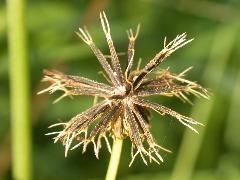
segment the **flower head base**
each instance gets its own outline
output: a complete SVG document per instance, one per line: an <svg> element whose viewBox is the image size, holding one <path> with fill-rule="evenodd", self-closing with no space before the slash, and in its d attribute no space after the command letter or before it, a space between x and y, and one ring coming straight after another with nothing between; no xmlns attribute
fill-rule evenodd
<svg viewBox="0 0 240 180"><path fill-rule="evenodd" d="M150 162L154 161L158 163L164 160L160 154L159 150L170 151L158 145L150 132L150 121L148 109L151 109L163 115L167 114L174 117L181 123L197 133L196 129L193 126L202 124L188 117L182 115L162 105L147 100L142 97L155 95L170 96L175 96L181 99L182 101L191 103L186 95L190 93L199 97L208 98L207 91L196 83L185 79L185 74L190 68L179 74L173 74L168 69L156 72L152 78L148 74L153 71L157 66L176 50L192 41L192 39L186 41L186 33L179 35L172 41L168 43L165 38L163 49L142 69L132 70L135 50L134 49L135 41L139 32L139 25L135 34L131 28L128 32L129 43L127 53L127 64L125 70L122 70L110 33L110 29L108 21L104 12L100 13L101 22L110 51L111 59L109 63L106 58L100 50L96 46L87 30L79 28L78 36L89 46L102 66L111 83L109 84L100 83L87 78L78 76L66 75L60 72L51 70L44 70L44 81L52 82L50 86L38 93L40 94L46 92L53 93L59 90L65 93L54 102L56 102L67 96L84 95L93 96L102 98L102 100L87 110L76 116L66 123L58 123L49 127L62 126L63 130L47 134L50 135L56 135L53 142L61 141L65 148L65 156L67 156L68 151L76 148L82 145L84 153L89 143L93 143L96 157L98 157L102 139L106 142L109 152L111 152L111 148L108 139L109 134L113 139L129 137L132 142L132 160L130 166L139 153L145 164L147 164L146 156L149 157ZM98 121L97 125L90 131L90 126L94 121Z"/></svg>

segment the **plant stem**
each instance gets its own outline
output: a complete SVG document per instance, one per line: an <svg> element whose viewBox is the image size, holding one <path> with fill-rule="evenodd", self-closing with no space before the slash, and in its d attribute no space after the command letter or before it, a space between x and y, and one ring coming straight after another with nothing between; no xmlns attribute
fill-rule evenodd
<svg viewBox="0 0 240 180"><path fill-rule="evenodd" d="M115 180L116 178L117 173L120 160L122 148L123 140L121 139L116 138L113 143L113 146L110 160L106 176L105 180Z"/></svg>
<svg viewBox="0 0 240 180"><path fill-rule="evenodd" d="M25 0L7 0L8 39L9 57L9 65L11 109L11 123L12 157L12 165L13 179L22 180L28 180L32 179L31 162L31 132L30 109L29 73L27 53L27 49L25 23Z"/></svg>
<svg viewBox="0 0 240 180"><path fill-rule="evenodd" d="M210 101L204 101L197 100L193 108L191 117L198 120L202 119L201 123L202 122L205 126L200 132L198 136L194 136L190 131L185 131L178 155L172 175L171 180L177 180L180 178L186 180L193 179L192 175L193 175L198 156L200 152L204 138L208 132L212 134L212 131L207 131L207 127L209 128L211 124L217 124L210 119L211 113L214 107L214 102L217 98L216 95L212 97ZM209 59L208 64L203 76L206 86L210 87L213 92L218 92L218 89L221 89L221 81L223 77L227 62L229 60L231 53L236 37L238 30L238 26L233 23L229 26L220 27L218 31L215 35ZM218 126L214 125L215 133ZM224 33L224 38L221 37Z"/></svg>

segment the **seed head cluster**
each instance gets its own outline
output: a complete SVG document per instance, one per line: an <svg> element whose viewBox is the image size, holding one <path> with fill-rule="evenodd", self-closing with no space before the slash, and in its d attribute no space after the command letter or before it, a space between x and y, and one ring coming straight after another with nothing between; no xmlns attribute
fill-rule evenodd
<svg viewBox="0 0 240 180"><path fill-rule="evenodd" d="M65 148L65 156L67 156L68 151L76 148L82 145L84 153L89 143L93 144L96 157L98 158L102 139L106 142L107 147L110 153L111 148L108 137L123 139L129 137L132 143L131 154L132 158L130 166L139 153L145 164L147 163L146 156L150 162L154 161L158 163L164 160L160 154L160 150L169 151L168 149L164 148L157 143L150 131L150 119L149 108L163 115L168 115L174 117L181 123L197 133L194 125L203 125L191 118L182 115L160 104L145 99L144 97L157 95L170 97L175 96L185 102L191 102L186 95L191 94L201 97L208 98L208 92L197 83L185 79L185 74L190 68L178 74L171 73L168 69L151 73L162 62L175 51L192 41L193 39L187 40L185 32L178 36L168 44L165 37L163 49L158 53L142 68L133 69L133 63L135 51L134 47L136 39L139 33L139 25L135 33L131 29L127 32L129 41L127 53L127 62L124 69L121 68L118 55L116 51L111 37L109 24L105 13L101 11L100 16L101 23L107 42L110 52L110 60L99 50L86 28L79 28L77 34L91 49L100 63L110 84L101 83L84 77L69 75L53 70L44 70L44 77L43 81L47 81L51 83L49 87L39 92L39 94L47 92L51 94L57 91L64 91L63 95L54 102L56 102L67 96L75 96L79 95L99 97L99 101L87 110L77 115L67 122L53 124L50 128L58 126L64 127L62 130L49 133L47 135L55 135L54 142L61 141ZM98 123L92 128L89 127L96 121Z"/></svg>

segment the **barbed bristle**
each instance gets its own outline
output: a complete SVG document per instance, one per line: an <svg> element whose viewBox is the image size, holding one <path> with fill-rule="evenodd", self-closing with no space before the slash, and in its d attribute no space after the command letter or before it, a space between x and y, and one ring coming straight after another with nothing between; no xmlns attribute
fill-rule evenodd
<svg viewBox="0 0 240 180"><path fill-rule="evenodd" d="M103 73L110 84L101 83L84 77L67 75L54 70L44 70L43 82L50 82L50 86L38 92L39 95L47 92L51 94L57 91L63 91L62 95L53 102L58 102L65 97L71 96L82 95L101 97L103 100L96 103L90 108L74 117L68 122L62 122L51 125L49 128L60 128L62 129L45 134L48 135L54 135L54 143L61 141L65 149L65 157L67 157L69 151L81 147L84 154L89 144L93 145L95 157L99 159L99 153L102 146L102 141L105 141L108 151L112 152L110 143L108 138L110 135L113 139L129 137L132 142L131 153L131 160L129 166L131 166L138 154L146 165L154 161L158 164L164 161L160 151L172 152L171 151L159 145L152 136L150 130L148 109L152 109L162 115L168 115L174 117L179 122L196 133L198 133L196 126L203 124L191 118L182 115L160 104L149 101L142 98L148 96L157 95L171 97L175 96L185 102L193 104L188 97L189 94L209 99L208 91L200 86L199 84L190 80L186 79L186 73L193 68L191 67L178 74L174 74L170 72L169 68L157 72L153 78L148 78L148 75L169 56L178 49L191 42L193 39L188 40L186 33L178 35L172 41L168 42L166 36L164 39L163 48L143 69L139 69L140 64L136 70L132 70L135 50L135 41L139 34L140 25L137 26L135 34L131 28L127 32L129 43L127 54L127 64L124 71L121 68L118 57L110 33L110 26L105 12L100 12L100 19L101 23L110 51L110 55L106 56L98 49L86 27L80 28L76 33L91 49L104 69ZM93 128L94 121L98 121L94 127ZM106 60L106 58L110 58L111 62ZM87 132L91 129L90 133Z"/></svg>

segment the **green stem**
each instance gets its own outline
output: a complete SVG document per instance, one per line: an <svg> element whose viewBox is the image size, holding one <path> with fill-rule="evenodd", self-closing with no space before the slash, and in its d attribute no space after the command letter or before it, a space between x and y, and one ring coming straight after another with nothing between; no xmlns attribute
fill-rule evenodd
<svg viewBox="0 0 240 180"><path fill-rule="evenodd" d="M175 180L180 179L188 180L192 179L198 155L199 155L202 144L207 133L207 126L209 129L210 125L216 123L210 120L210 116L212 111L214 107L214 102L217 98L215 94L209 101L197 100L192 110L191 117L198 120L202 120L201 122L206 126L201 129L198 135L194 136L190 131L186 130L184 134L176 162L173 171L172 175L171 180ZM207 66L203 76L206 86L211 88L212 91L216 93L221 85L221 81L223 77L227 62L229 59L236 37L238 30L238 25L231 24L225 27L221 27L215 35L212 48ZM212 126L216 129L218 127ZM212 131L208 131L208 132L212 133ZM222 37L224 33L224 38Z"/></svg>
<svg viewBox="0 0 240 180"><path fill-rule="evenodd" d="M8 29L8 37L9 59L9 67L10 85L11 107L11 126L12 148L12 165L13 179L22 180L29 180L32 178L31 169L31 133L30 110L30 103L29 80L29 69L28 65L26 36L25 21L25 0L7 0L7 7Z"/></svg>
<svg viewBox="0 0 240 180"><path fill-rule="evenodd" d="M120 160L122 147L123 141L124 140L116 138L113 143L113 147L110 160L106 176L105 180L115 180L116 178L117 173Z"/></svg>

